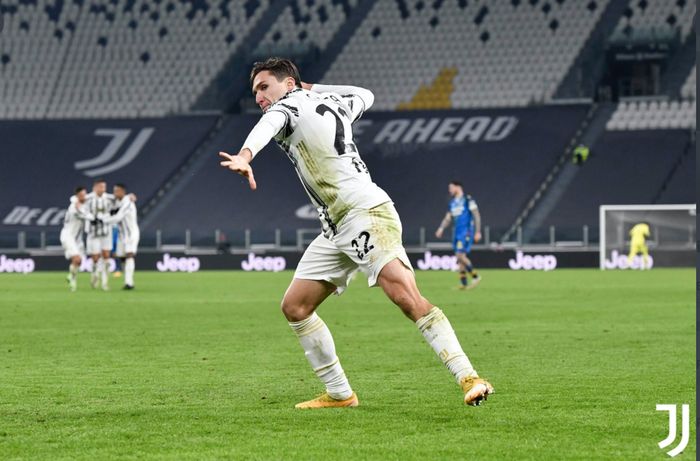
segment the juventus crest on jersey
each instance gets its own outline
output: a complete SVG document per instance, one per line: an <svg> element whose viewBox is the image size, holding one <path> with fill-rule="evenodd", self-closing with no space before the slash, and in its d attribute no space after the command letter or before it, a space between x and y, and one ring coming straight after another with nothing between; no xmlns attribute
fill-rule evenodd
<svg viewBox="0 0 700 461"><path fill-rule="evenodd" d="M371 208L391 200L387 194L373 182L353 140L352 123L360 118L365 109L363 100L357 95L340 96L334 93L320 93L296 88L267 109L266 115L281 112L285 117L285 123L274 139L289 157L307 193L318 210L325 233L335 234L339 223L352 208Z"/></svg>

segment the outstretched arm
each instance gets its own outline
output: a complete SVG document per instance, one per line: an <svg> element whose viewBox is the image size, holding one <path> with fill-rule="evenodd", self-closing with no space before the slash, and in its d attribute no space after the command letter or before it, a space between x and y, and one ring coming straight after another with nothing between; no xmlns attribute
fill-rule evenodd
<svg viewBox="0 0 700 461"><path fill-rule="evenodd" d="M264 114L264 115L249 134L244 143L243 146L237 155L233 155L223 152L219 152L219 156L223 159L220 163L221 166L237 173L248 179L250 187L254 191L257 187L252 168L250 164L259 151L263 149L270 141L273 137L277 135L287 122L287 118L285 114L276 110L271 110Z"/></svg>
<svg viewBox="0 0 700 461"><path fill-rule="evenodd" d="M435 234L437 238L442 238L443 233L445 228L450 225L452 217L450 213L448 212L447 212Z"/></svg>

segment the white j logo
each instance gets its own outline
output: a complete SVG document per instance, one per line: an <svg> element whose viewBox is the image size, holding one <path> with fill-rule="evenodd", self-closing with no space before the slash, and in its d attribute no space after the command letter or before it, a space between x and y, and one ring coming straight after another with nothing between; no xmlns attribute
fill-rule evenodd
<svg viewBox="0 0 700 461"><path fill-rule="evenodd" d="M78 161L74 163L75 168L82 171L87 176L92 177L103 175L122 168L127 165L137 157L144 146L154 132L154 128L150 127L141 129L133 141L121 157L116 160L112 161L115 156L132 131L128 129L97 129L94 134L98 136L105 136L112 137L112 139L100 154L94 158Z"/></svg>
<svg viewBox="0 0 700 461"><path fill-rule="evenodd" d="M677 405L671 404L656 404L656 411L669 411L669 432L667 438L659 442L658 446L663 449L670 445L676 438L677 432ZM682 404L682 430L680 443L673 449L667 452L669 456L674 457L683 451L687 446L689 439L689 404Z"/></svg>

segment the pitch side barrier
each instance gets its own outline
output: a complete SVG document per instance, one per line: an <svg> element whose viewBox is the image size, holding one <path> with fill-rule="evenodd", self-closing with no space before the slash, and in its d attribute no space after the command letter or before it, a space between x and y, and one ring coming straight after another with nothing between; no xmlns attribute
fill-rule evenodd
<svg viewBox="0 0 700 461"><path fill-rule="evenodd" d="M238 270L254 272L275 272L294 269L300 260L302 253L297 251L253 252L238 254L144 253L137 256L137 267L139 271L180 272L196 272L204 270ZM474 250L471 255L479 268L502 269L548 272L565 268L599 268L599 251L587 251L525 252L518 250ZM23 254L0 255L0 273L26 274L39 271L66 271L67 264L63 256L54 256ZM425 251L408 251L409 258L414 268L420 271L454 271L457 266L456 258L448 251ZM684 252L664 251L651 254L652 267L695 267L694 253ZM609 269L639 270L641 266L640 257L633 259L632 264L628 264L626 255L612 255L605 261ZM89 271L92 263L89 259L83 262L81 271ZM110 264L114 270L114 261Z"/></svg>
<svg viewBox="0 0 700 461"><path fill-rule="evenodd" d="M106 178L109 188L116 182L125 183L129 189L137 194L140 203L146 203L164 181L175 171L203 140L216 121L217 116L180 116L154 119L106 120L0 121L0 138L2 157L0 172L0 231L60 231L64 214L69 204L68 199L77 185L84 185L89 189L96 178Z"/></svg>

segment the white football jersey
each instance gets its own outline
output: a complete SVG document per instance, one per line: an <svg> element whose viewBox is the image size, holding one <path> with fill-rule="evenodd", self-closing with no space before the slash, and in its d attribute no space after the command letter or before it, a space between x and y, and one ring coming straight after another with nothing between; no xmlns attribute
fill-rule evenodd
<svg viewBox="0 0 700 461"><path fill-rule="evenodd" d="M131 238L131 236L139 233L137 218L137 209L135 204L128 195L119 200L117 203L119 207L115 215L105 216L103 220L105 224L117 223L121 238L127 241Z"/></svg>
<svg viewBox="0 0 700 461"><path fill-rule="evenodd" d="M84 232L85 225L85 221L91 218L84 213L85 204L82 204L79 210L75 203L71 203L64 216L64 222L60 236L61 240L72 241L77 242L81 240Z"/></svg>
<svg viewBox="0 0 700 461"><path fill-rule="evenodd" d="M387 193L374 183L353 141L352 123L361 116L365 108L362 99L356 95L341 96L334 93L320 93L296 88L268 108L265 115L280 111L286 118L284 126L274 138L290 159L308 195L317 208L325 232L337 233L337 226L349 211L354 208L369 209L391 200Z"/></svg>
<svg viewBox="0 0 700 461"><path fill-rule="evenodd" d="M115 206L115 199L113 195L108 193L105 193L98 197L93 191L87 195L86 203L82 205L88 213L95 217L99 215L108 215ZM112 225L101 221L89 221L87 227L88 237L103 237L112 235Z"/></svg>

